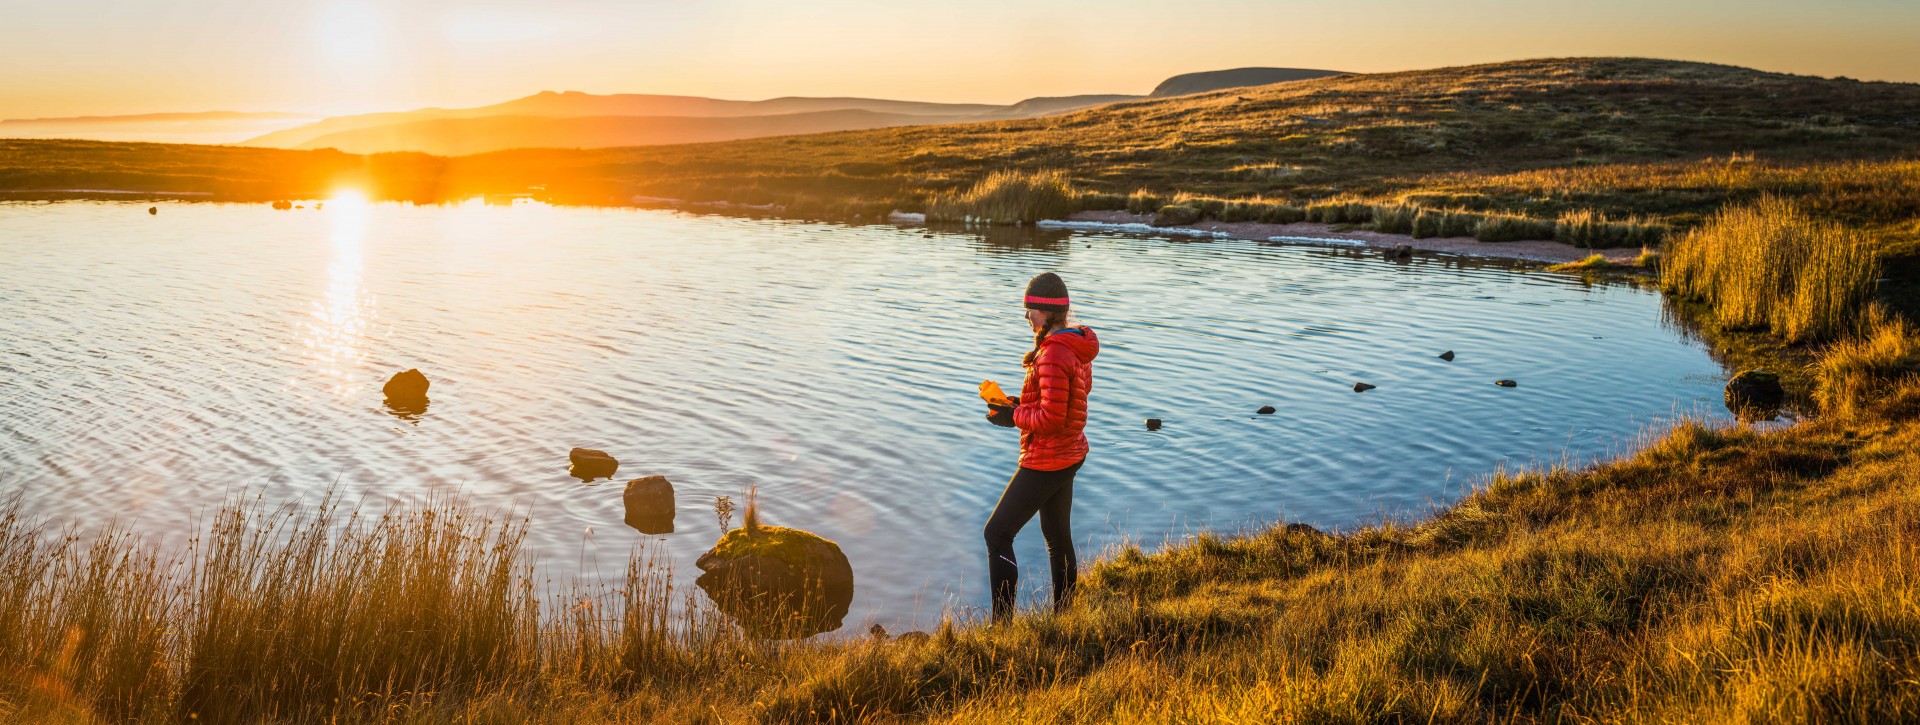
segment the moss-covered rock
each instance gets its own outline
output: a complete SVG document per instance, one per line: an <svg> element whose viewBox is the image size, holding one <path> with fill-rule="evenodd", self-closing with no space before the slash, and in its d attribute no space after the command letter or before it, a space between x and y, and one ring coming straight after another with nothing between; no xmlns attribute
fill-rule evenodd
<svg viewBox="0 0 1920 725"><path fill-rule="evenodd" d="M1199 210L1185 205L1168 205L1162 207L1157 211L1151 224L1158 227L1171 226L1178 226L1192 224L1200 220L1203 213Z"/></svg>
<svg viewBox="0 0 1920 725"><path fill-rule="evenodd" d="M801 638L840 628L852 601L853 575L849 561L834 542L802 530L751 524L727 532L695 565L704 572L696 582L718 607L754 636L781 639Z"/></svg>
<svg viewBox="0 0 1920 725"><path fill-rule="evenodd" d="M1742 419L1764 419L1773 417L1782 405L1785 397L1785 392L1778 375L1767 370L1753 369L1740 372L1730 379L1724 390L1724 399L1728 409Z"/></svg>

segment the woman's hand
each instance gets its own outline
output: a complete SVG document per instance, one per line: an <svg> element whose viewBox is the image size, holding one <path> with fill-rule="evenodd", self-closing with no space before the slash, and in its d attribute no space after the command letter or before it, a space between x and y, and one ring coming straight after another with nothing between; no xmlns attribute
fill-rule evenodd
<svg viewBox="0 0 1920 725"><path fill-rule="evenodd" d="M997 426L1011 428L1016 426L1013 419L1014 406L1002 406L989 404L990 413L985 416L987 420Z"/></svg>

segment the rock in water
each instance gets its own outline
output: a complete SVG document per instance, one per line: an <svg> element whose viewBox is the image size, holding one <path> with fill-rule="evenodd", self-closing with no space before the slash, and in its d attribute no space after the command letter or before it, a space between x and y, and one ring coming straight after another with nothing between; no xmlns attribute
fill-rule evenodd
<svg viewBox="0 0 1920 725"><path fill-rule="evenodd" d="M1451 362L1455 359L1455 353L1450 350L1436 356L1440 359Z"/></svg>
<svg viewBox="0 0 1920 725"><path fill-rule="evenodd" d="M1501 379L1495 381L1495 384L1500 387L1513 388L1517 387L1517 382L1510 379Z"/></svg>
<svg viewBox="0 0 1920 725"><path fill-rule="evenodd" d="M697 560L696 565L703 573L695 582L719 607L753 636L775 639L799 639L840 628L852 601L854 586L852 567L837 544L809 532L781 527L761 526L751 523L725 533L714 547Z"/></svg>
<svg viewBox="0 0 1920 725"><path fill-rule="evenodd" d="M1257 414L1266 415L1273 414L1278 411L1272 406L1263 406L1256 411Z"/></svg>
<svg viewBox="0 0 1920 725"><path fill-rule="evenodd" d="M157 207L150 207L148 211L150 215L157 215Z"/></svg>
<svg viewBox="0 0 1920 725"><path fill-rule="evenodd" d="M603 451L591 449L574 448L569 452L570 466L569 473L575 477L587 481L599 478L611 478L617 469L618 461Z"/></svg>
<svg viewBox="0 0 1920 725"><path fill-rule="evenodd" d="M1156 431L1160 429L1162 425L1162 420L1157 418L1149 418L1145 420L1146 429L1150 431Z"/></svg>
<svg viewBox="0 0 1920 725"><path fill-rule="evenodd" d="M409 369L393 375L383 387L383 393L390 402L406 403L426 400L430 383L424 374L416 369Z"/></svg>
<svg viewBox="0 0 1920 725"><path fill-rule="evenodd" d="M1394 246L1386 251L1386 256L1395 259L1411 258L1413 250L1411 246L1403 244Z"/></svg>
<svg viewBox="0 0 1920 725"><path fill-rule="evenodd" d="M623 494L626 524L644 534L656 535L674 532L675 496L671 483L663 476L655 475L632 480L627 485Z"/></svg>
<svg viewBox="0 0 1920 725"><path fill-rule="evenodd" d="M274 210L291 210L293 206L292 202L283 200L275 201L270 204Z"/></svg>
<svg viewBox="0 0 1920 725"><path fill-rule="evenodd" d="M1785 399L1785 392L1776 373L1760 369L1741 371L1729 381L1724 390L1724 396L1727 407L1737 414L1761 414L1776 411Z"/></svg>
<svg viewBox="0 0 1920 725"><path fill-rule="evenodd" d="M1353 387L1354 392L1358 393L1377 388L1376 386L1362 382L1356 382Z"/></svg>
<svg viewBox="0 0 1920 725"><path fill-rule="evenodd" d="M426 394L430 384L426 377L416 369L409 369L394 375L384 386L385 402L392 414L407 420L415 420L425 412L429 401Z"/></svg>

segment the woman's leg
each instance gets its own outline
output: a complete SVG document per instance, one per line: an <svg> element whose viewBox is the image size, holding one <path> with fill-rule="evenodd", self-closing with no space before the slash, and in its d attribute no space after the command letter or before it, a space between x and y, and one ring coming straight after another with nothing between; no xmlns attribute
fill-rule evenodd
<svg viewBox="0 0 1920 725"><path fill-rule="evenodd" d="M1039 513L1042 533L1045 537L1052 577L1054 606L1056 611L1063 609L1069 601L1077 582L1077 559L1073 545L1070 520L1073 492L1073 480L1082 463L1077 463L1056 473L1059 480L1056 490L1042 505Z"/></svg>
<svg viewBox="0 0 1920 725"><path fill-rule="evenodd" d="M1059 472L1039 471L1022 467L1011 478L984 530L989 560L990 590L994 620L999 621L1013 612L1017 592L1018 566L1014 554L1013 543L1018 532L1056 494L1060 480L1071 481L1071 475L1062 478Z"/></svg>

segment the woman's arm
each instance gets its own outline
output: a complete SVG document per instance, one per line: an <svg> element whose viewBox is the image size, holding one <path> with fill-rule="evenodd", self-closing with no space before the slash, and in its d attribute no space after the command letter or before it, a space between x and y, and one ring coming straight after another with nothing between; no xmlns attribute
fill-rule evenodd
<svg viewBox="0 0 1920 725"><path fill-rule="evenodd" d="M1038 393L1033 400L1021 400L1013 415L1016 426L1022 430L1038 433L1051 433L1064 429L1067 421L1068 398L1070 393L1070 368L1073 352L1063 346L1051 345L1044 348L1036 360L1032 374L1036 376Z"/></svg>

